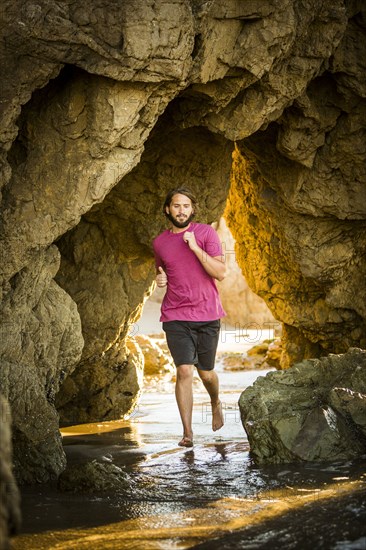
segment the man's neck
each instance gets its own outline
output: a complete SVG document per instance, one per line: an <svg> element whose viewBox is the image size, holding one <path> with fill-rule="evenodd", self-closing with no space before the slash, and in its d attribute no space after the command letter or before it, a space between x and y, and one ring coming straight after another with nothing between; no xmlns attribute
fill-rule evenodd
<svg viewBox="0 0 366 550"><path fill-rule="evenodd" d="M191 221L186 227L182 228L177 227L172 224L171 227L170 231L173 233L179 233L183 232L188 231L191 225Z"/></svg>

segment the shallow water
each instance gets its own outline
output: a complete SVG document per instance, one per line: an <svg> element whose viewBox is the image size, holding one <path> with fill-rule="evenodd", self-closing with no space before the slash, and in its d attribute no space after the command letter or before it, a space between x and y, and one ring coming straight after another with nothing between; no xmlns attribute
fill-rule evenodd
<svg viewBox="0 0 366 550"><path fill-rule="evenodd" d="M209 402L200 380L196 378L194 384L195 405L193 419L195 444L193 450L177 447L182 432L174 395L174 383L170 375L149 379L139 407L129 420L74 426L63 430L63 441L69 465L94 460L111 462L124 469L128 487L118 493L83 495L58 492L55 487L28 487L23 489L23 533L14 539L14 549L69 548L113 548L166 549L199 547L206 548L366 548L366 465L364 461L330 464L283 465L256 467L250 459L248 441L241 425L237 401L241 391L266 372L254 371L227 372L218 364L225 419L225 427L217 433L212 432Z"/></svg>

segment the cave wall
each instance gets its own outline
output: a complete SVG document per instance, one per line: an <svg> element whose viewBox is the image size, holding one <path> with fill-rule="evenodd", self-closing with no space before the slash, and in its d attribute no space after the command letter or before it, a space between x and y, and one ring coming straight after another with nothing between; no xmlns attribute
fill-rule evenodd
<svg viewBox="0 0 366 550"><path fill-rule="evenodd" d="M219 222L216 228L224 250L227 273L224 280L217 283L220 296L226 315L222 322L222 329L236 327L244 332L248 329L259 329L273 327L280 329L281 324L275 320L264 300L252 291L248 284L238 263L235 248L235 241L228 227L224 217L222 217Z"/></svg>
<svg viewBox="0 0 366 550"><path fill-rule="evenodd" d="M162 213L162 206L167 191L173 186L188 185L199 196L200 210L199 219L203 222L212 222L218 219L224 207L228 190L231 161L232 144L222 136L213 134L204 128L176 129L168 112L153 131L138 166L117 184L101 204L96 205L85 215L75 229L69 232L57 242L63 258L56 280L76 302L81 319L85 344L81 363L61 388L58 398L58 409L64 422L115 419L127 413L135 404L138 396L135 387L129 387L130 381L126 376L129 363L135 357L126 350L125 357L121 359L121 344L126 337L135 335L131 327L141 313L143 298L147 296L155 275L155 267L151 249L152 239L166 227L166 220ZM116 376L115 348L119 349L119 364L124 361L126 365ZM209 188L201 189L203 176L209 184Z"/></svg>
<svg viewBox="0 0 366 550"><path fill-rule="evenodd" d="M238 260L253 290L263 297L278 320L285 322L285 363L299 357L363 344L365 289L364 276L365 162L364 139L365 65L365 15L362 1L230 0L130 0L66 1L42 0L4 0L0 16L2 83L0 92L1 256L1 388L12 408L16 472L19 480L44 480L57 476L64 466L55 400L64 422L121 417L135 404L141 385L142 360L139 350L128 337L128 325L136 319L153 280L152 237L164 227L159 211L166 191L180 182L191 185L202 200L201 221L217 221L224 208L230 180L231 151L237 142L227 218L238 244Z"/></svg>
<svg viewBox="0 0 366 550"><path fill-rule="evenodd" d="M238 142L232 172L232 186L227 210L229 223L238 242L238 260L253 289L266 300L274 315L284 323L284 353L282 359L283 367L308 357L315 357L328 353L344 353L351 347L366 348L366 278L366 130L366 81L350 88L344 86L345 78L338 74L340 55L337 50L326 74L312 81L304 94L297 98L278 120L256 134ZM365 69L352 62L352 52L348 51L348 63L360 78ZM350 36L345 36L345 43L349 44ZM353 21L351 29L358 28Z"/></svg>

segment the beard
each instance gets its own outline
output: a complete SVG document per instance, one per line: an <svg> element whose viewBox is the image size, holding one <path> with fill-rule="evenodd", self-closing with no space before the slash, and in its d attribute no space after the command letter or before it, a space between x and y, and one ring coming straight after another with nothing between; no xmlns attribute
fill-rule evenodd
<svg viewBox="0 0 366 550"><path fill-rule="evenodd" d="M182 217L179 218L183 221L179 221L179 219L175 218L169 213L166 214L167 217L175 227L180 228L184 228L188 226L194 217L194 212L192 212L190 216L186 218Z"/></svg>

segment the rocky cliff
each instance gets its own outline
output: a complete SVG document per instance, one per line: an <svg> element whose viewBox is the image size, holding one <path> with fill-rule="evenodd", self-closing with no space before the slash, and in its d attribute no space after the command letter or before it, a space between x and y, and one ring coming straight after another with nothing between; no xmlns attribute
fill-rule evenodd
<svg viewBox="0 0 366 550"><path fill-rule="evenodd" d="M168 188L183 183L192 187L201 199L201 222L217 221L224 209L230 183L233 143L237 142L226 218L236 239L239 262L252 289L266 301L275 317L284 323L286 351L283 363L332 351L345 351L350 345L365 347L365 215L365 96L365 10L362 0L303 1L289 0L206 0L99 0L95 2L40 0L4 0L0 16L2 81L0 138L1 194L1 388L12 406L16 471L19 480L45 480L57 476L65 465L59 437L56 403L64 422L118 418L134 406L141 378L141 353L129 339L129 326L138 315L154 276L150 240L164 225L160 204Z"/></svg>

